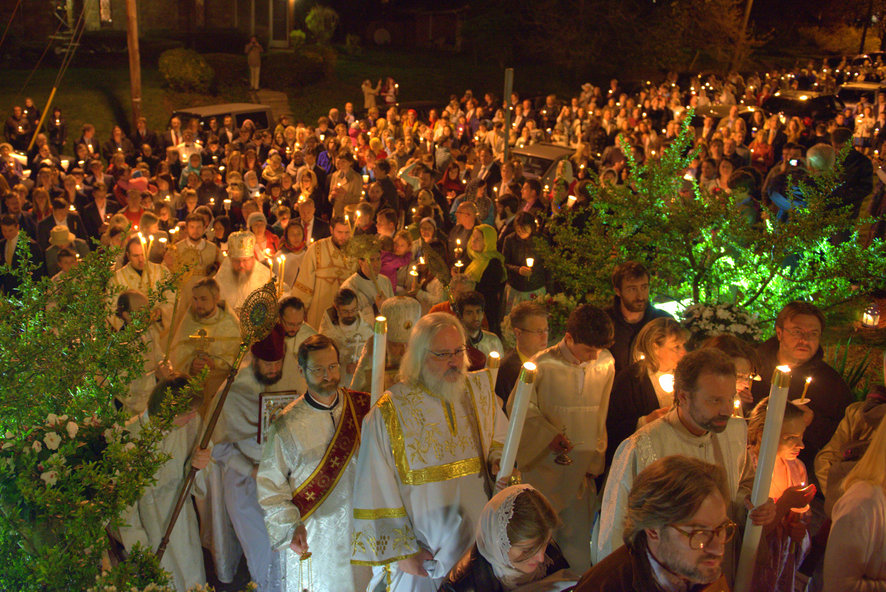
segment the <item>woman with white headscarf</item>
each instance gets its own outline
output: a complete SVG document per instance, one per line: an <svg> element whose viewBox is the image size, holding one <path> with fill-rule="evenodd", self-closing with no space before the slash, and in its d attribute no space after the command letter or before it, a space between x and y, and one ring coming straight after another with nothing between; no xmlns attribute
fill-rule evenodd
<svg viewBox="0 0 886 592"><path fill-rule="evenodd" d="M568 571L568 564L552 537L558 522L557 514L543 495L529 484L509 486L492 498L485 506L478 525L476 543L454 567L441 587L439 592L552 592L568 589L576 583L577 577Z"/></svg>

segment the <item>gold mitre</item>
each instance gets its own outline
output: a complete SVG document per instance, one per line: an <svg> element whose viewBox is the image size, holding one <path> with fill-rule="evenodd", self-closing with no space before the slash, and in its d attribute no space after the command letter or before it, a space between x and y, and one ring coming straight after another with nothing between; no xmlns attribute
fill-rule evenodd
<svg viewBox="0 0 886 592"><path fill-rule="evenodd" d="M254 256L254 251L256 239L254 233L247 231L238 231L230 234L227 241L228 252L228 256L232 258L246 258Z"/></svg>

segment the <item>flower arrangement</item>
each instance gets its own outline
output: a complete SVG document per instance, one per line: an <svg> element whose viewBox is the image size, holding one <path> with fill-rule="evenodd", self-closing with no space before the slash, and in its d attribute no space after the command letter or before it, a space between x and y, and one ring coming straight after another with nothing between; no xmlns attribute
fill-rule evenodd
<svg viewBox="0 0 886 592"><path fill-rule="evenodd" d="M749 313L737 305L730 303L719 303L717 304L697 304L687 307L683 312L683 325L692 335L691 341L698 343L709 337L723 333L730 334L747 341L754 343L762 341L766 335L757 315Z"/></svg>

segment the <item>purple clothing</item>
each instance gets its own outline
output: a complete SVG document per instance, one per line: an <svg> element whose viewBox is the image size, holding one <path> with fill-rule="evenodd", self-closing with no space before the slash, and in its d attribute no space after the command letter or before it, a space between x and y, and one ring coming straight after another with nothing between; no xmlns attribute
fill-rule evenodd
<svg viewBox="0 0 886 592"><path fill-rule="evenodd" d="M411 252L399 257L391 252L382 251L380 258L381 262L380 273L390 279L395 295L397 284L397 271L404 266L408 265L411 261L412 257Z"/></svg>

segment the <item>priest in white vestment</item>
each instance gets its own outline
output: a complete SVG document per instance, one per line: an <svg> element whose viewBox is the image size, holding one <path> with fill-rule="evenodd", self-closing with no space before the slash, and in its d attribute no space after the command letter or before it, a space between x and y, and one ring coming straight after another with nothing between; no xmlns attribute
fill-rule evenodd
<svg viewBox="0 0 886 592"><path fill-rule="evenodd" d="M162 334L159 325L159 312L152 313L152 320L139 337L144 345L141 355L143 364L143 372L131 380L126 397L120 400L124 410L130 417L142 414L147 407L149 398L159 380L168 376L172 369L168 363L164 363ZM141 292L134 290L126 290L118 295L115 316L121 324L120 331L132 323L135 316L149 305L147 297Z"/></svg>
<svg viewBox="0 0 886 592"><path fill-rule="evenodd" d="M732 499L729 513L733 520L739 519L753 480L753 471L747 462L747 426L745 420L731 417L736 389L736 373L734 361L717 349L701 349L687 354L679 363L675 371L675 407L664 416L642 427L621 443L615 453L604 490L600 518L595 526L592 550L595 554L594 563L601 560L624 544L622 537L628 495L637 474L658 459L677 454L692 457L720 466L725 470ZM774 517L775 509L771 500L752 510L750 514L755 523L766 524ZM724 570L731 580L731 574L725 563Z"/></svg>
<svg viewBox="0 0 886 592"><path fill-rule="evenodd" d="M201 471L210 461L210 450L194 450L202 434L202 424L198 411L201 399L195 398L189 411L175 418L173 428L162 440L158 451L171 456L155 474L156 482L145 489L141 498L121 515L122 525L117 534L128 552L138 542L147 550L157 550L164 535L184 481L192 465ZM160 566L172 575L172 584L177 592L185 592L195 586L206 584L200 538L196 514L189 498L178 516ZM152 395L148 409L128 422L127 430L137 439L142 429L150 423L150 414L158 412L168 388L181 389L188 383L183 377L169 383L160 383Z"/></svg>
<svg viewBox="0 0 886 592"><path fill-rule="evenodd" d="M373 326L368 323L359 312L356 295L352 290L342 288L335 296L332 305L324 314L319 327L319 332L333 339L339 348L342 367L342 383L350 385L364 345L373 335Z"/></svg>
<svg viewBox="0 0 886 592"><path fill-rule="evenodd" d="M159 289L160 284L170 279L170 271L163 265L148 261L145 256L146 247L142 239L138 236L132 236L124 245L127 262L123 267L115 272L111 280L112 285L117 286L123 290L132 290L137 291L149 297ZM171 292L167 291L162 294L153 294L156 299L156 305L161 314L159 331L162 336L166 336L172 325L172 309L174 296ZM112 307L116 306L116 298Z"/></svg>
<svg viewBox="0 0 886 592"><path fill-rule="evenodd" d="M302 592L307 586L307 566L301 562L301 555L309 551L312 555L312 592L355 592L365 590L371 574L368 568L350 564L350 534L352 530L352 495L362 421L370 407L370 395L339 387L340 368L337 348L332 340L322 335L313 335L303 342L298 350L288 354L296 356L307 384L306 394L289 405L274 423L264 445L257 479L258 499L265 513L265 521L273 549L283 557L285 592ZM302 581L298 576L301 567Z"/></svg>
<svg viewBox="0 0 886 592"><path fill-rule="evenodd" d="M615 375L614 358L607 348L613 342L614 330L611 320L603 310L583 304L574 310L567 321L566 334L559 343L536 354L531 360L537 365L537 375L532 384L530 399L517 457L517 466L522 472L524 482L532 485L545 495L559 515L562 523L554 535L572 569L578 573L586 571L591 566L590 539L593 518L598 506L598 498L594 479L604 472L607 438L605 424L610 394ZM514 404L515 390L507 402L509 413ZM573 462L564 465L561 454L567 456Z"/></svg>
<svg viewBox="0 0 886 592"><path fill-rule="evenodd" d="M298 275L292 289L291 294L297 297L304 303L308 310L307 321L313 328L318 329L324 313L332 305L334 297L345 280L355 272L355 262L345 254L344 249L351 235L350 225L341 218L333 218L330 224L331 236L315 241L309 245L301 264Z"/></svg>
<svg viewBox="0 0 886 592"><path fill-rule="evenodd" d="M297 357L298 347L308 338L318 332L305 322L306 310L303 303L296 297L290 296L280 301L278 306L279 322L284 332L284 339L287 353L284 359L281 379L278 385L278 390L285 391L294 391L301 395L306 392L307 386L303 372L299 368Z"/></svg>
<svg viewBox="0 0 886 592"><path fill-rule="evenodd" d="M352 539L352 563L374 567L369 590L390 581L389 589L396 591L436 592L449 571L472 544L479 517L493 487L490 476L497 474L507 423L486 373L466 374L467 362L464 331L456 317L442 312L424 316L413 329L401 366L401 380L385 393L364 421L354 492L354 531Z"/></svg>
<svg viewBox="0 0 886 592"><path fill-rule="evenodd" d="M255 245L255 237L250 231L232 232L228 239L228 251L217 272L215 278L220 288L221 297L225 302L228 310L239 317L240 311L247 297L253 292L270 281L272 276L270 269L256 260L254 251Z"/></svg>
<svg viewBox="0 0 886 592"><path fill-rule="evenodd" d="M285 348L281 331L278 326L263 340L253 345L229 391L213 435L213 458L220 468L224 503L236 536L245 554L251 578L258 586L258 592L278 592L282 590L279 554L273 552L268 534L264 524L263 512L257 501L256 477L261 456L261 446L257 443L260 418L260 394L276 391L280 379ZM230 547L217 539L214 543L216 550ZM225 564L229 558L221 558Z"/></svg>
<svg viewBox="0 0 886 592"><path fill-rule="evenodd" d="M357 271L343 282L341 287L352 290L357 296L357 300L361 315L368 324L372 324L379 312L382 302L395 295L389 277L380 274L381 263L380 258L380 241L376 235L358 235L349 240L346 250L357 262L358 266Z"/></svg>

